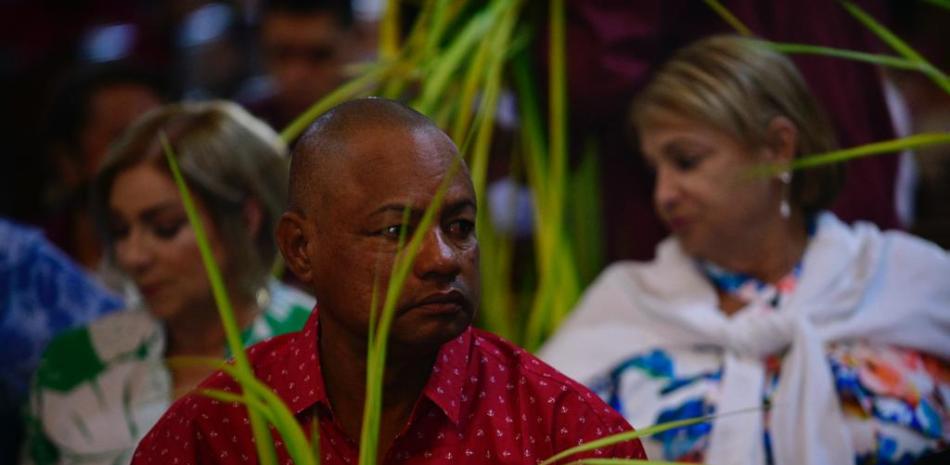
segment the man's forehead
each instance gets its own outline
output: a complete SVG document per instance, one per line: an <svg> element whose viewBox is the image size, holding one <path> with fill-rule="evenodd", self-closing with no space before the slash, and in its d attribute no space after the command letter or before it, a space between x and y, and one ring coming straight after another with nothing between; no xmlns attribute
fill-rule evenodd
<svg viewBox="0 0 950 465"><path fill-rule="evenodd" d="M378 126L354 130L340 148L337 159L341 166L352 167L358 171L369 170L413 171L422 170L429 172L447 171L458 156L456 148L449 138L437 128L425 127L390 126Z"/></svg>
<svg viewBox="0 0 950 465"><path fill-rule="evenodd" d="M317 119L303 136L295 148L291 187L293 191L304 191L293 186L304 186L303 180L322 193L321 198L355 198L359 201L368 201L372 198L393 197L403 192L421 194L435 190L450 171L458 170L463 187L470 188L471 183L464 165L453 168L460 160L456 147L449 137L424 116L396 102L383 99L367 98L343 103Z"/></svg>

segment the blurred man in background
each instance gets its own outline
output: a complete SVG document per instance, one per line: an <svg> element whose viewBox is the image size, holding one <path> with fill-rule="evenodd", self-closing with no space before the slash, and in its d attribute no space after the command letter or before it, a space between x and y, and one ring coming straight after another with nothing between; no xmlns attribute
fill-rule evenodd
<svg viewBox="0 0 950 465"><path fill-rule="evenodd" d="M267 74L268 90L261 96L247 100L245 104L250 111L269 123L277 130L282 129L311 105L345 81L345 66L359 57L365 31L354 22L353 9L349 0L273 0L266 2L261 13L260 30L260 45L263 58L263 66Z"/></svg>

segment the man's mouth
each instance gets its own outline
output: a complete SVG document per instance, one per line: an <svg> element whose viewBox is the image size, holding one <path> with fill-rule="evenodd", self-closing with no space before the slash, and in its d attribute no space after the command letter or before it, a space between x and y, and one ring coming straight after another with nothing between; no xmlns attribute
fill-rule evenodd
<svg viewBox="0 0 950 465"><path fill-rule="evenodd" d="M420 311L437 316L448 316L455 315L462 312L471 312L471 305L469 301L462 292L453 289L448 291L431 294L426 297L407 306L406 311Z"/></svg>

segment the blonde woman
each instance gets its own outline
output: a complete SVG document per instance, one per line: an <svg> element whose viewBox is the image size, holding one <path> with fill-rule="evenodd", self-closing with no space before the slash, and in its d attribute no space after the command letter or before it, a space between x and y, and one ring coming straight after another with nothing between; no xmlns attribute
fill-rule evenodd
<svg viewBox="0 0 950 465"><path fill-rule="evenodd" d="M713 414L725 414L709 423L674 430L643 441L649 457L656 459L743 465L781 464L909 463L949 444L950 259L944 250L901 232L883 232L868 223L847 225L823 210L834 197L841 175L839 166L763 175L762 166L784 166L803 155L831 150L835 144L830 127L791 61L756 42L727 35L703 40L680 51L659 72L634 103L631 122L645 158L656 169L655 207L673 234L659 245L653 262L619 262L605 271L585 294L572 316L540 352L543 359L598 391L638 429L655 423ZM752 407L761 410L728 415Z"/></svg>
<svg viewBox="0 0 950 465"><path fill-rule="evenodd" d="M24 461L40 464L58 463L109 464L127 463L136 444L174 400L187 392L210 373L211 369L171 367L165 361L171 356L223 357L227 356L225 337L195 238L163 153L160 137L163 133L177 152L183 174L191 188L217 261L222 268L239 325L243 328L245 345L302 327L314 304L313 298L268 278L277 253L272 232L286 200L288 162L284 145L272 130L230 102L170 104L144 115L115 144L95 179L95 213L104 235L109 260L135 287L142 303L54 339L46 351L31 392L31 418Z"/></svg>

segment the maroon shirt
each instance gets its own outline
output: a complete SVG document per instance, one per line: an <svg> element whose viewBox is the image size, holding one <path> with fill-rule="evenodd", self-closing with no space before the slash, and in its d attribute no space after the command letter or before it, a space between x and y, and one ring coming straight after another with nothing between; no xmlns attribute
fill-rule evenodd
<svg viewBox="0 0 950 465"><path fill-rule="evenodd" d="M469 328L462 335L442 346L422 396L418 399L409 421L387 452L385 463L402 464L439 463L491 463L534 464L562 450L608 435L631 429L625 420L586 388L569 379L520 348L481 330ZM220 402L195 393L178 400L140 443L133 458L133 465L211 463L230 464L258 463L246 412L242 405ZM324 465L357 463L358 444L346 436L334 416L324 388L317 342L317 319L315 311L302 331L275 338L250 347L248 354L257 376L275 390L305 428L311 427L314 413L319 417L322 460ZM578 456L646 458L639 441L632 441ZM205 381L201 386L238 392L236 382L219 372ZM279 437L274 438L281 463L291 463Z"/></svg>

